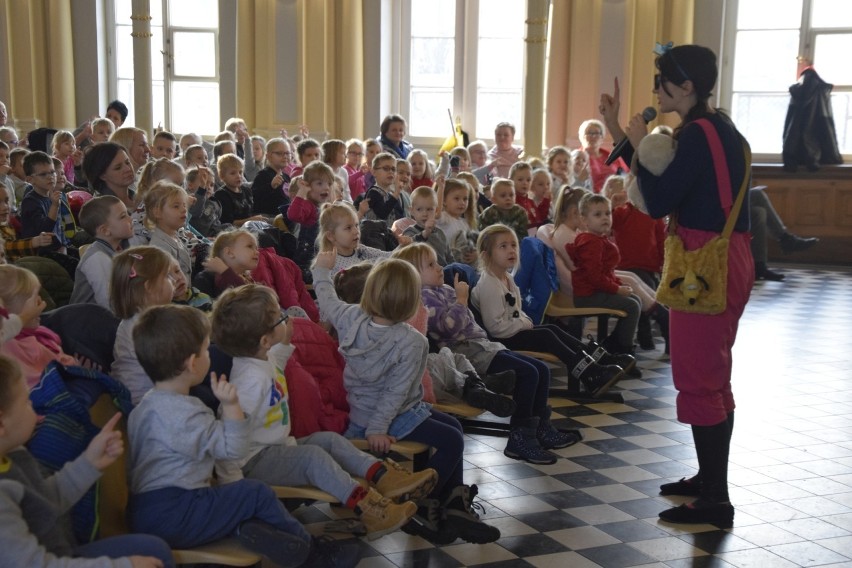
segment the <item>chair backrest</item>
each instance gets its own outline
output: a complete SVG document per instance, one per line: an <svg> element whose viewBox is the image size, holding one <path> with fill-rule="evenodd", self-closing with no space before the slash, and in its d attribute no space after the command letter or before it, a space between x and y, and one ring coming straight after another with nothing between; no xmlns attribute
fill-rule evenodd
<svg viewBox="0 0 852 568"><path fill-rule="evenodd" d="M127 475L127 417L123 415L116 426L116 430L121 432L122 438L125 442L125 450L119 458L109 467L104 471L98 483L98 513L101 538L126 534L128 530L126 512L129 494ZM104 393L90 409L90 413L93 423L100 428L118 411L109 396Z"/></svg>
<svg viewBox="0 0 852 568"><path fill-rule="evenodd" d="M83 356L100 366L104 373L108 373L114 359L113 352L117 330L120 320L109 310L97 304L72 304L63 306L42 315L41 323L59 335L62 343L63 349L70 354Z"/></svg>

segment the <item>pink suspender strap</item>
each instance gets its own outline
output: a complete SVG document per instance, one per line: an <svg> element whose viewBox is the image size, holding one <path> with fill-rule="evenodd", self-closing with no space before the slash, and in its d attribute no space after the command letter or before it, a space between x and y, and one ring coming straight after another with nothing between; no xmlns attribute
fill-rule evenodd
<svg viewBox="0 0 852 568"><path fill-rule="evenodd" d="M694 122L701 126L705 133L713 159L715 172L719 193L720 202L727 217L730 213L733 202L732 190L730 180L730 176L726 158L718 133L708 119L699 119Z"/></svg>

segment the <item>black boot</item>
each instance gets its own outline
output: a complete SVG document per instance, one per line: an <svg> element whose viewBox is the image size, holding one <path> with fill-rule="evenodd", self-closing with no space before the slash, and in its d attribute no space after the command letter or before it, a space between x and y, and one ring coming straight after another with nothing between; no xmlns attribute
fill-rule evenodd
<svg viewBox="0 0 852 568"><path fill-rule="evenodd" d="M463 389L463 400L471 406L489 411L495 415L501 417L511 416L514 412L516 407L515 402L510 398L493 392L487 389L481 378L475 372L467 372L465 382Z"/></svg>
<svg viewBox="0 0 852 568"><path fill-rule="evenodd" d="M807 250L819 242L819 238L814 237L806 238L800 237L786 231L779 239L780 247L785 254Z"/></svg>
<svg viewBox="0 0 852 568"><path fill-rule="evenodd" d="M539 422L536 433L539 443L543 449L547 450L564 448L572 445L582 440L582 434L577 430L557 430L550 421L550 417L553 409L548 405L539 418Z"/></svg>
<svg viewBox="0 0 852 568"><path fill-rule="evenodd" d="M614 365L608 365L604 366L593 362L593 360L590 356L586 355L580 359L570 371L572 376L579 379L583 384L585 389L592 398L597 398L604 394L616 383L624 377L624 371L620 366Z"/></svg>
<svg viewBox="0 0 852 568"><path fill-rule="evenodd" d="M480 504L473 505L478 492L477 485L461 485L452 489L449 495L443 503L444 529L469 543L482 544L493 542L500 538L501 534L498 528L487 524L480 520L479 516L473 508L477 507L484 511Z"/></svg>
<svg viewBox="0 0 852 568"><path fill-rule="evenodd" d="M586 344L582 346L582 350L591 357L594 361L600 365L616 365L622 368L626 373L634 368L636 363L635 359L632 355L624 354L617 354L611 353L606 349L595 341L591 335L588 335Z"/></svg>
<svg viewBox="0 0 852 568"><path fill-rule="evenodd" d="M633 345L621 345L614 336L614 334L612 334L603 341L603 346L606 350L614 355L624 356L627 355L635 360ZM642 378L642 371L635 365L625 369L625 373L628 377L635 378Z"/></svg>
<svg viewBox="0 0 852 568"><path fill-rule="evenodd" d="M641 349L646 350L655 350L655 344L653 340L650 314L642 313L639 318L637 329L637 340Z"/></svg>
<svg viewBox="0 0 852 568"><path fill-rule="evenodd" d="M516 378L515 370L507 370L500 372L486 375L483 380L487 388L492 391L502 395L513 396Z"/></svg>
<svg viewBox="0 0 852 568"><path fill-rule="evenodd" d="M727 477L731 430L728 419L714 426L691 426L701 475L699 499L692 503L669 509L660 513L660 518L673 523L696 524L712 524L726 529L733 525L734 509L729 500Z"/></svg>
<svg viewBox="0 0 852 568"><path fill-rule="evenodd" d="M669 495L692 496L699 497L701 494L701 470L689 479L683 477L677 482L666 483L660 486L660 495ZM734 413L732 410L727 416L729 443L732 435L734 424Z"/></svg>
<svg viewBox="0 0 852 568"><path fill-rule="evenodd" d="M539 417L532 417L519 424L513 426L509 433L507 444L503 454L514 459L526 461L533 464L544 465L550 465L556 463L557 459L556 455L542 448L538 439L537 434L539 423Z"/></svg>
<svg viewBox="0 0 852 568"><path fill-rule="evenodd" d="M782 281L785 279L785 275L781 273L770 270L764 262L755 262L755 276L757 280L776 281Z"/></svg>

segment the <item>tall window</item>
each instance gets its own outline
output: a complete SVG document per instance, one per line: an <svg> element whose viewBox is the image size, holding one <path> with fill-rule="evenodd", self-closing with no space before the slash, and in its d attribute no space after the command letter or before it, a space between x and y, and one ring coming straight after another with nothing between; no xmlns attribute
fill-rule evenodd
<svg viewBox="0 0 852 568"><path fill-rule="evenodd" d="M852 66L849 62L849 55L852 51L852 3L845 0L737 0L730 107L733 119L750 142L754 153L780 155L783 142L783 126L790 99L788 87L796 81L800 61L810 61L823 80L834 85L831 97L834 118L840 152L852 155Z"/></svg>
<svg viewBox="0 0 852 568"><path fill-rule="evenodd" d="M172 132L185 133L214 134L220 131L219 113L218 0L150 0L152 38L151 42L153 122ZM131 0L113 0L113 56L114 97L126 103L130 111L127 122L134 125L134 75Z"/></svg>
<svg viewBox="0 0 852 568"><path fill-rule="evenodd" d="M403 17L410 26L410 34L403 38L402 50L409 55L407 73L403 72L403 100L402 109L407 115L409 134L413 137L444 138L452 132L448 108L454 116L461 116L464 127L473 137L491 139L496 123L508 120L516 125L518 132L522 132L524 64L525 45L524 38L525 2L514 0L409 0L404 4Z"/></svg>

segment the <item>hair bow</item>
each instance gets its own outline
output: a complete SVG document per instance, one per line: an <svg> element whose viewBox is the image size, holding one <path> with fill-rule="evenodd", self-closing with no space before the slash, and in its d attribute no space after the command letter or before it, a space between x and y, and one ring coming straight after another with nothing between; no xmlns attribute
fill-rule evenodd
<svg viewBox="0 0 852 568"><path fill-rule="evenodd" d="M653 50L656 54L661 56L664 55L674 47L671 41L666 44L662 44L657 41Z"/></svg>

